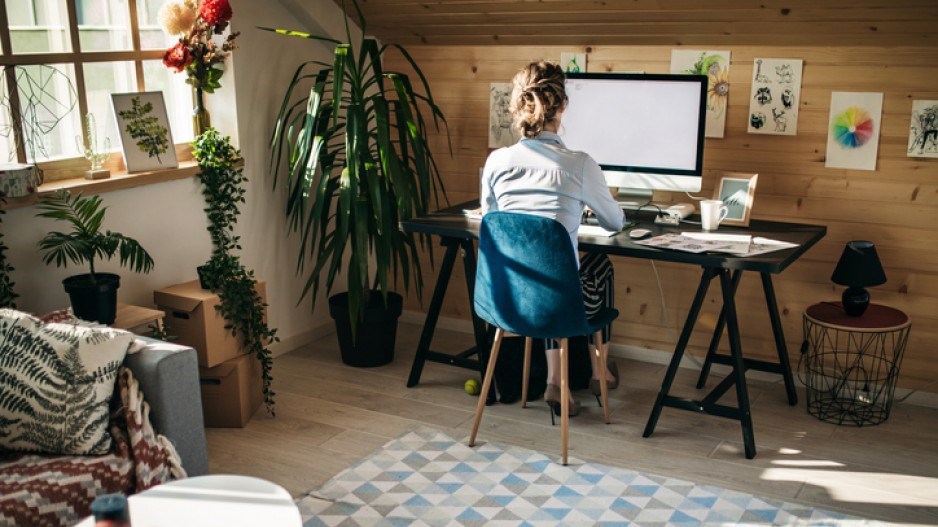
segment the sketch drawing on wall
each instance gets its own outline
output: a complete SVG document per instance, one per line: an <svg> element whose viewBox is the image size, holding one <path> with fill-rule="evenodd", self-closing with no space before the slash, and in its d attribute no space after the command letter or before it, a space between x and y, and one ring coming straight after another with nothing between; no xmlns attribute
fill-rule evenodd
<svg viewBox="0 0 938 527"><path fill-rule="evenodd" d="M799 59L776 59L756 58L754 62L750 103L748 133L783 135L796 135L803 62ZM775 126L764 126L770 112Z"/></svg>
<svg viewBox="0 0 938 527"><path fill-rule="evenodd" d="M938 157L938 100L913 100L908 149L908 157L927 157L934 158Z"/></svg>
<svg viewBox="0 0 938 527"><path fill-rule="evenodd" d="M875 170L876 166L882 109L883 93L833 92L831 98L827 150L825 166L831 168L843 168L865 170Z"/></svg>
<svg viewBox="0 0 938 527"><path fill-rule="evenodd" d="M560 65L566 73L583 73L587 72L587 55L584 53L561 53Z"/></svg>
<svg viewBox="0 0 938 527"><path fill-rule="evenodd" d="M513 145L520 139L520 135L512 128L512 117L509 108L511 93L511 83L490 83L490 90L489 127L488 148L499 148Z"/></svg>
<svg viewBox="0 0 938 527"><path fill-rule="evenodd" d="M707 112L705 137L723 138L724 132L727 103L730 86L729 79L730 51L690 50L672 50L670 72L672 73L706 75L708 80Z"/></svg>

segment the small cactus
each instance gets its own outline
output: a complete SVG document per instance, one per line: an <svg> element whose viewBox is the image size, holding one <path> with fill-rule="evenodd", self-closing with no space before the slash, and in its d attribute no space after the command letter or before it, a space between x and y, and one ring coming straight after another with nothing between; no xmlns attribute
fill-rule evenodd
<svg viewBox="0 0 938 527"><path fill-rule="evenodd" d="M95 171L101 169L102 164L110 156L110 141L108 137L104 137L104 144L102 149L97 149L96 121L93 113L89 112L86 117L86 130L87 144L81 136L76 136L76 145L86 159L90 161L91 165L91 171Z"/></svg>

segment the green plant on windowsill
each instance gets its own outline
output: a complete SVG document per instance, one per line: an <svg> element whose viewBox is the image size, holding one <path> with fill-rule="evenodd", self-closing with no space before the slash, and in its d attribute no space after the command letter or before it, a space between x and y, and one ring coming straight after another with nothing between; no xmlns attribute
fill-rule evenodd
<svg viewBox="0 0 938 527"><path fill-rule="evenodd" d="M242 160L239 151L231 145L228 137L223 137L212 127L196 138L193 144L193 154L200 167L199 178L206 203L205 211L209 221L208 229L213 246L212 255L208 262L199 268L200 279L207 288L218 294L220 302L217 307L227 322L226 326L234 335L243 337L245 347L260 360L266 409L274 416L274 392L271 387L272 356L268 346L279 340L274 329L268 327L264 314L266 305L257 290L253 271L245 268L233 252L241 249L239 237L234 234L234 228L240 213L238 205L245 202L244 176L238 165Z"/></svg>
<svg viewBox="0 0 938 527"><path fill-rule="evenodd" d="M13 282L11 274L15 269L12 265L8 263L6 256L7 247L4 242L2 230L0 230L0 308L16 308L15 300L18 296L14 290L15 283ZM7 203L4 197L0 195L0 229L2 229L2 218L5 213L4 206Z"/></svg>
<svg viewBox="0 0 938 527"><path fill-rule="evenodd" d="M81 193L74 195L67 191L62 190L43 199L37 207L41 212L37 216L69 224L72 229L68 232L52 231L39 242L45 264L55 263L57 267L66 267L69 262L79 265L88 265L89 273L69 277L62 282L70 297L74 313L78 318L108 324L113 323L116 314L117 290L120 284L120 278L117 274L96 272L95 263L97 259L108 260L117 255L121 265L139 273L148 273L154 266L153 260L147 251L134 239L117 232L102 229L107 208L102 206L101 196L82 197Z"/></svg>
<svg viewBox="0 0 938 527"><path fill-rule="evenodd" d="M321 281L330 293L339 274L345 274L347 292L330 297L330 311L336 319L340 342L348 324L352 342L365 335L358 326L374 331L375 323L362 324L367 315L390 305L390 282L402 278L405 292L412 282L419 296L422 289L420 259L414 236L399 229L400 221L427 214L445 195L440 175L429 145L429 117L437 127L446 120L433 100L427 80L405 49L396 45L380 46L375 39L363 37L355 46L346 18L346 43L327 37L280 29L260 28L283 35L320 41L335 46L332 65L314 60L300 64L285 93L272 136L269 169L276 187L280 182L287 187L286 211L291 229L302 236L297 271L307 276L301 298L310 293L314 307ZM423 94L416 91L405 73L385 70L381 61L385 51L392 48L400 52L419 77ZM363 364L348 362L343 344L343 359L347 364L375 366L391 360L385 359ZM353 0L364 36L367 28L357 1ZM337 300L347 294L347 307ZM348 323L338 317L344 313ZM425 236L421 244L430 244Z"/></svg>

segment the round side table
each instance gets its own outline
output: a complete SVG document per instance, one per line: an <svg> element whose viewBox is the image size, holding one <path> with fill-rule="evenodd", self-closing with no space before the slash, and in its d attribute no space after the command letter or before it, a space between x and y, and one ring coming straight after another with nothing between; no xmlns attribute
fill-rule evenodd
<svg viewBox="0 0 938 527"><path fill-rule="evenodd" d="M804 313L804 340L799 371L806 387L807 411L821 420L838 424L849 423L859 426L880 424L888 418L892 403L902 357L906 347L911 324L910 318L903 311L872 303L861 317L854 317L846 315L840 302L821 302L808 307Z"/></svg>

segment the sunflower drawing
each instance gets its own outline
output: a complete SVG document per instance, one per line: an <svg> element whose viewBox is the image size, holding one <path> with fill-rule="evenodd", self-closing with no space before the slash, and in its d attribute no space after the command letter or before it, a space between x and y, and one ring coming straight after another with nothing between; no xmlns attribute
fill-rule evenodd
<svg viewBox="0 0 938 527"><path fill-rule="evenodd" d="M716 117L723 115L726 107L729 90L728 73L728 68L720 66L719 64L712 64L708 71L708 110L712 112Z"/></svg>
<svg viewBox="0 0 938 527"><path fill-rule="evenodd" d="M706 75L708 79L708 110L714 118L722 116L726 108L729 89L727 59L722 55L702 52L694 64L682 72L688 74Z"/></svg>

